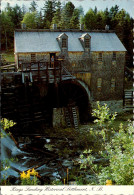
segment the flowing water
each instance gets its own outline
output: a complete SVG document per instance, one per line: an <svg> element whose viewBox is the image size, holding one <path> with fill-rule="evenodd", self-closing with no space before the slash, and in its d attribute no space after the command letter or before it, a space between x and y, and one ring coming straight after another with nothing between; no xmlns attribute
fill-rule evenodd
<svg viewBox="0 0 134 195"><path fill-rule="evenodd" d="M48 184L52 181L63 178L66 178L66 169L68 168L72 169L73 165L72 157L59 155L59 149L54 145L58 142L62 141L64 140L57 140L56 138L50 139L44 137L46 136L36 136L32 138L28 137L21 137L21 135L18 139L18 147L15 143L11 137L7 133L3 131L4 136L1 140L1 159L3 160L8 159L10 164L10 168L6 168L8 169L2 171L1 174L2 178L7 178L12 176L18 178L19 178L20 174L20 172L25 171L29 170L27 169L35 168L36 170L43 179L44 177L44 182L46 179Z"/></svg>

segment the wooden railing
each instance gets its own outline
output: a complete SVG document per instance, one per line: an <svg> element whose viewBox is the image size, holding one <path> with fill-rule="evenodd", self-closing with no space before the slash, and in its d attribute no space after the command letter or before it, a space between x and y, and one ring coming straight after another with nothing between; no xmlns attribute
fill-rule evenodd
<svg viewBox="0 0 134 195"><path fill-rule="evenodd" d="M71 79L75 79L75 78L65 66L64 67L62 62L57 60L57 61L54 62L54 67L52 67L50 62L40 62L32 63L30 62L19 64L19 68L17 71L15 64L3 66L2 69L3 74L9 75L11 76L18 75L22 76L22 83L24 83L36 81L45 81L48 83L55 83L60 82L63 80Z"/></svg>
<svg viewBox="0 0 134 195"><path fill-rule="evenodd" d="M30 79L31 75L31 74L39 80L41 79L45 79L48 83L53 81L55 84L58 81L62 81L62 78L66 79L67 77L73 79L75 79L74 78L68 70L62 65L61 61L55 61L54 63L54 67L52 67L50 62L45 62L29 63L25 63L21 64L21 68L20 70L22 73L23 79L23 83L25 79L24 80L25 75L29 77Z"/></svg>
<svg viewBox="0 0 134 195"><path fill-rule="evenodd" d="M1 72L15 72L16 70L16 64L14 63L9 64L11 65L5 65L1 66Z"/></svg>

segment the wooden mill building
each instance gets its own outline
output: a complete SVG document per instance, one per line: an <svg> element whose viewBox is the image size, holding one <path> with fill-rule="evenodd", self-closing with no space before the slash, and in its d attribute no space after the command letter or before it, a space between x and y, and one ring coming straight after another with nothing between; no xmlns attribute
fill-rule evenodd
<svg viewBox="0 0 134 195"><path fill-rule="evenodd" d="M66 69L80 81L89 89L90 93L90 98L95 101L100 100L112 100L122 99L123 95L123 84L124 76L125 56L126 50L125 48L117 36L113 31L108 30L100 31L96 31L70 30L15 30L15 38L14 42L15 46L15 58L18 69L22 63L31 62L35 63L40 61L50 62L53 54L55 60L63 59L62 63L63 63ZM51 68L51 62L50 65Z"/></svg>
<svg viewBox="0 0 134 195"><path fill-rule="evenodd" d="M107 29L103 31L68 30L60 30L56 29L48 30L33 30L21 29L14 32L14 47L16 70L15 72L2 73L3 104L2 111L2 116L13 120L20 124L22 130L22 124L32 124L36 121L45 123L49 122L50 125L57 126L63 125L78 127L78 121L83 122L89 120L89 114L94 106L96 101L114 101L121 100L123 96L124 71L126 50L122 43L114 32Z"/></svg>

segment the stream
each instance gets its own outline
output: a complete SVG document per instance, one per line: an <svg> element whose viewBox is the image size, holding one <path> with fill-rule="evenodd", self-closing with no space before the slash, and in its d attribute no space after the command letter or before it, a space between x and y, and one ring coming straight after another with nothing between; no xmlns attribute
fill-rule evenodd
<svg viewBox="0 0 134 195"><path fill-rule="evenodd" d="M1 175L2 179L11 177L15 177L16 179L14 185L17 185L17 180L20 176L20 172L33 168L38 172L41 177L43 181L43 183L49 184L53 181L60 180L62 180L67 177L66 172L67 174L67 168L72 169L74 165L73 164L73 158L74 160L77 156L79 154L71 156L67 155L62 156L62 151L65 145L71 146L73 140L69 140L66 138L56 139L58 138L46 138L45 136L37 134L31 136L20 136L16 139L18 144L17 146L11 137L11 136L4 131L2 132L4 136L1 140L1 160L8 159L9 159L10 167L5 170L1 171ZM57 147L57 143L60 143L61 141L60 148ZM61 153L59 153L59 150L61 150ZM13 161L11 160L13 157Z"/></svg>

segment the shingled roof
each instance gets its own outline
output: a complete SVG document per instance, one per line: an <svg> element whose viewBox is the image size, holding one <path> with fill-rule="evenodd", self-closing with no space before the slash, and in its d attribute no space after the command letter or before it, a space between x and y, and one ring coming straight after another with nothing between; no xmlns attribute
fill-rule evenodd
<svg viewBox="0 0 134 195"><path fill-rule="evenodd" d="M68 37L68 51L71 52L77 52L84 51L84 48L83 48L79 39L83 34L88 33L91 37L91 52L94 51L126 51L125 47L123 45L117 36L114 32L102 32L72 31L60 31L36 30L30 30L32 31L24 30L19 30L15 31L15 53L23 53L28 52L26 53L37 52L60 52L60 48L58 43L57 38L60 34L65 33Z"/></svg>

